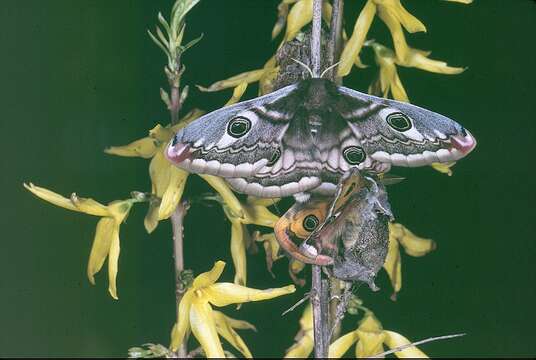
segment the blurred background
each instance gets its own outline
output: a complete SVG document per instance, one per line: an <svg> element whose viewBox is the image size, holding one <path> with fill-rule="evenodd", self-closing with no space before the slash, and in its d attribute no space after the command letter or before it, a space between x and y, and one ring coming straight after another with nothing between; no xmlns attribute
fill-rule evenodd
<svg viewBox="0 0 536 360"><path fill-rule="evenodd" d="M89 284L84 271L98 218L65 210L40 201L24 189L21 183L30 181L68 196L72 192L104 202L128 197L131 190L148 191L147 160L104 155L104 147L125 144L144 135L158 123L167 124L169 116L160 99L158 88L167 86L163 71L165 57L147 36L146 29L155 27L158 10L168 16L173 0L132 1L4 0L0 10L2 83L0 129L2 206L0 212L1 241L0 256L0 356L126 356L127 348L149 342L167 344L175 316L172 248L170 222L162 222L151 236L143 228L144 205L135 206L121 230L121 254L118 280L119 302L108 296L106 271L98 273L96 287ZM406 0L404 6L427 25L428 33L408 35L408 43L417 48L433 50L432 58L469 68L458 76L439 75L401 67L399 73L412 102L455 118L472 132L480 143L476 150L455 166L452 178L428 168L395 169L408 180L389 188L391 205L399 221L420 236L434 238L439 249L421 259L403 255L403 287L396 302L390 300L391 289L385 272L379 274L377 294L361 286L359 294L387 328L414 339L466 331L464 338L427 344L421 348L431 356L535 355L535 217L534 165L536 61L535 41L536 3L530 0L485 0L466 5L437 0L419 1ZM192 85L206 85L238 73L261 67L277 48L278 41L269 41L279 0L203 0L187 17L186 41L204 33L204 39L182 58L187 69L182 83L193 86L184 110L196 107L211 111L224 105L231 92L201 93ZM246 304L238 312L231 306L223 310L230 316L254 322L260 332L240 332L255 356L280 356L293 342L302 308L280 319L280 314L303 296L303 288L292 295L265 302ZM229 250L230 226L219 206L194 205L186 217L185 264L197 273L208 270L218 258L229 263L222 278L231 282L234 273ZM289 285L285 258L274 265L275 279L266 271L263 250L248 258L249 286L261 288ZM364 92L376 75L376 66L354 71L344 84ZM349 33L364 1L346 1L346 29ZM391 47L390 37L383 23L376 19L369 36ZM211 190L208 185L193 175L188 181L186 196ZM347 316L344 329L355 328L357 317ZM363 62L374 64L370 49L364 49ZM250 88L246 96L254 97L256 89Z"/></svg>

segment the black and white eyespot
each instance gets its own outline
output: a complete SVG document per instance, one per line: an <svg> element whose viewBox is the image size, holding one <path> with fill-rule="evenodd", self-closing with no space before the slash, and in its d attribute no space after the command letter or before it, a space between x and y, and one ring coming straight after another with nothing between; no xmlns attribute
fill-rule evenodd
<svg viewBox="0 0 536 360"><path fill-rule="evenodd" d="M244 136L245 135L250 131L251 127L252 124L250 120L244 117L239 117L234 118L230 120L227 126L227 134L235 138L239 138Z"/></svg>
<svg viewBox="0 0 536 360"><path fill-rule="evenodd" d="M353 165L357 165L361 163L366 159L366 154L362 147L356 146L349 146L343 149L343 157L348 164Z"/></svg>
<svg viewBox="0 0 536 360"><path fill-rule="evenodd" d="M267 166L272 166L280 159L281 155L281 149L279 148L277 148L273 154L269 161L266 165Z"/></svg>
<svg viewBox="0 0 536 360"><path fill-rule="evenodd" d="M402 132L409 131L412 127L412 123L410 119L404 114L399 112L394 112L396 113L392 113L387 116L386 120L390 127L397 131Z"/></svg>
<svg viewBox="0 0 536 360"><path fill-rule="evenodd" d="M317 228L319 224L319 219L314 215L307 215L304 219L302 224L304 229L311 232Z"/></svg>

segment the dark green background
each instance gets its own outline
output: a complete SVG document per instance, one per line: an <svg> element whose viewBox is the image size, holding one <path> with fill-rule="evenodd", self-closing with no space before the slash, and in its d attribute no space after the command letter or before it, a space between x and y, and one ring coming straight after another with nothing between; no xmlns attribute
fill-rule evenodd
<svg viewBox="0 0 536 360"><path fill-rule="evenodd" d="M129 347L147 342L167 343L174 318L173 271L169 222L163 222L151 236L143 228L145 205L136 206L122 228L118 302L108 297L105 271L97 276L97 286L91 287L84 274L97 218L74 213L43 203L22 188L26 180L67 195L73 192L105 202L128 197L130 190L148 190L147 161L112 157L101 152L106 146L124 144L143 135L157 123L167 123L168 115L159 98L158 88L166 85L163 75L164 56L146 35L146 29L154 26L159 9L167 14L173 1L71 0L26 1L4 0L0 8L1 80L1 213L2 245L0 253L0 356L124 356ZM446 60L452 65L469 67L465 74L449 77L403 68L398 70L413 102L453 117L473 132L479 143L475 152L455 166L451 179L428 168L395 170L409 178L400 185L390 188L390 201L399 221L418 234L436 239L439 250L423 258L403 257L403 288L396 303L389 300L390 288L383 272L378 279L383 291L374 294L362 287L360 294L386 327L416 339L458 332L468 332L465 338L425 345L423 349L433 356L535 355L535 219L534 215L535 63L536 2L527 0L480 0L469 6L436 0L404 1L407 8L428 26L428 33L407 36L412 46L433 50L433 58ZM187 68L184 83L205 85L245 70L260 67L278 45L269 38L275 18L276 0L203 0L188 18L187 39L204 32L205 38L183 58ZM208 270L218 258L229 262L223 278L232 282L233 270L228 248L230 227L219 207L208 208L195 205L186 219L186 264L197 272ZM255 322L260 332L242 334L256 356L279 356L292 342L301 310L280 319L280 313L303 296L301 292L268 302L247 304L238 313L230 306L225 313ZM285 259L275 265L276 280L265 272L263 252L249 258L249 285L261 288L288 285ZM186 106L217 109L229 98L230 92L206 94L193 90ZM348 77L345 85L364 90L377 71L372 67ZM363 1L346 1L346 30L350 30ZM370 36L391 45L385 26L376 19ZM208 186L194 176L188 182L188 195L209 190ZM348 317L346 327L352 327L356 317ZM370 52L363 59L372 64Z"/></svg>

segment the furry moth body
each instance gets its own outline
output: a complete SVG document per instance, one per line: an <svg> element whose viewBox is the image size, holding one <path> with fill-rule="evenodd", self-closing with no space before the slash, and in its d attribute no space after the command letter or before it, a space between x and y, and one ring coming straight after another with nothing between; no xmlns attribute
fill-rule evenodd
<svg viewBox="0 0 536 360"><path fill-rule="evenodd" d="M223 176L235 190L254 196L274 198L309 191L321 194L333 194L341 176L352 167L368 173L380 173L388 171L392 165L411 167L427 165L436 162L456 161L465 156L476 146L476 141L472 135L455 121L434 112L409 104L372 96L337 85L326 79L315 78L301 81L269 94L217 110L202 117L177 132L166 150L166 157L178 166L190 172Z"/></svg>
<svg viewBox="0 0 536 360"><path fill-rule="evenodd" d="M389 234L388 222L392 219L392 215L384 186L370 178L364 179L355 168L343 176L334 197L325 197L314 194L309 201L303 202L297 201L280 219L274 228L275 235L282 248L292 257L302 262L320 265L331 265L332 276L345 281L359 281L367 283L371 289L376 290L374 278L384 263L388 248Z"/></svg>

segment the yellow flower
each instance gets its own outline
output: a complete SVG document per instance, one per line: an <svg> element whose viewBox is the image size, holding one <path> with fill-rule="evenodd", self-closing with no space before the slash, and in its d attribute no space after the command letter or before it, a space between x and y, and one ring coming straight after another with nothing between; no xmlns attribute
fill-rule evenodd
<svg viewBox="0 0 536 360"><path fill-rule="evenodd" d="M218 261L210 271L201 274L196 277L192 285L185 293L179 305L178 317L177 322L174 326L171 335L171 343L170 347L174 352L183 343L186 334L190 329L203 348L207 357L225 357L218 333L225 338L246 357L251 357L250 352L242 341L237 340L238 334L223 334L231 328L247 327L244 323L240 323L228 318L222 320L222 317L214 312L211 305L219 307L234 304L271 299L283 295L293 293L296 288L292 285L273 289L261 290L249 288L231 283L216 283L223 271L226 264L222 261Z"/></svg>
<svg viewBox="0 0 536 360"><path fill-rule="evenodd" d="M184 116L177 125L163 127L159 124L149 131L149 136L124 146L111 147L105 150L105 153L122 156L140 156L146 158L152 158L149 167L149 173L151 178L153 199L150 203L148 212L144 222L146 229L149 233L155 229L159 221L170 217L181 199L189 173L175 166L166 159L164 152L167 145L174 133L205 113L201 110L195 109ZM226 203L236 216L245 218L244 209L225 181L218 177L207 175L199 175L219 192ZM239 88L233 96L239 97L241 91L245 91L245 86L239 83ZM151 140L154 147L147 146ZM144 143L144 147L139 146Z"/></svg>
<svg viewBox="0 0 536 360"><path fill-rule="evenodd" d="M272 272L272 268L273 262L283 257L279 252L280 247L274 233L264 234L261 235L259 231L254 232L252 237L253 241L257 242L261 242L265 251L266 257L266 262L268 271L274 276Z"/></svg>
<svg viewBox="0 0 536 360"><path fill-rule="evenodd" d="M378 15L380 18L388 27L392 37L397 59L400 60L404 60L408 55L409 49L402 28L403 27L408 31L412 33L422 31L426 32L426 27L417 19L403 8L399 0L374 0L378 7Z"/></svg>
<svg viewBox="0 0 536 360"><path fill-rule="evenodd" d="M372 312L365 312L364 318L360 321L357 329L341 337L332 343L329 348L329 358L342 358L353 344L357 343L355 350L355 356L358 358L369 358L384 352L384 345L392 349L405 345L410 344L409 340L397 333L392 331L383 330L382 326ZM415 347L409 347L401 351L395 352L395 356L401 358L405 357L422 358L427 358L427 355Z"/></svg>
<svg viewBox="0 0 536 360"><path fill-rule="evenodd" d="M149 165L149 174L151 179L152 187L151 191L153 198L150 202L148 211L144 221L145 228L150 234L157 226L159 221L170 217L173 212L180 201L184 190L187 178L189 174L185 171L171 164L165 157L164 152L167 145L174 133L205 113L201 110L197 109L193 109L175 125L163 127L161 125L157 125L149 131L149 136L135 141L124 146L116 146L105 149L106 153L120 156L135 157L152 158Z"/></svg>
<svg viewBox="0 0 536 360"><path fill-rule="evenodd" d="M338 69L338 77L344 77L350 73L352 66L355 62L360 67L364 67L359 57L360 52L363 46L368 32L376 13L376 6L373 0L368 0L357 19L354 28L352 35L346 44L341 55L340 62Z"/></svg>
<svg viewBox="0 0 536 360"><path fill-rule="evenodd" d="M120 250L120 244L119 233L120 225L127 217L133 203L140 201L139 199L132 199L113 201L107 205L103 205L89 198L79 198L74 192L69 199L51 191L31 184L24 184L25 188L40 198L55 205L71 210L102 217L97 224L95 236L89 258L87 269L87 275L91 283L95 284L94 276L102 267L107 257L108 260L109 293L114 299L118 299L117 293L116 280L118 268L118 261Z"/></svg>
<svg viewBox="0 0 536 360"><path fill-rule="evenodd" d="M270 210L266 207L276 202L272 199L258 199L250 196L244 204L240 203L232 192L227 187L227 191L218 191L222 197L214 197L213 199L220 202L225 213L231 224L231 240L230 244L233 263L236 271L234 281L235 284L246 285L247 279L247 262L246 251L251 242L250 236L246 226L248 224L252 224L270 227L273 227L278 220L277 216L270 212ZM223 180L216 178L209 178L210 182L221 181L220 187L223 183ZM234 208L230 205L237 204Z"/></svg>
<svg viewBox="0 0 536 360"><path fill-rule="evenodd" d="M418 68L430 72L451 75L458 74L466 70L465 68L457 67L452 67L448 66L446 62L435 60L429 59L430 52L425 51L408 47L407 49L405 58L401 60L397 59L396 63L401 66Z"/></svg>
<svg viewBox="0 0 536 360"><path fill-rule="evenodd" d="M436 243L432 240L418 237L401 224L395 223L389 223L389 249L383 266L389 276L394 292L391 298L396 299L396 293L399 292L402 286L401 261L401 257L399 249L399 245L401 244L407 254L414 257L418 257L423 256L436 249Z"/></svg>
<svg viewBox="0 0 536 360"><path fill-rule="evenodd" d="M379 75L377 79L369 88L369 92L379 96L386 97L391 93L394 99L400 101L409 102L407 94L398 75L396 65L396 58L394 52L390 49L376 42L371 42L366 44L372 46L375 54L375 60L380 69L379 70Z"/></svg>
<svg viewBox="0 0 536 360"><path fill-rule="evenodd" d="M451 167L455 165L457 163L455 162L449 162L447 163L433 163L432 162L431 167L437 171L449 175L447 176L452 176L453 173Z"/></svg>
<svg viewBox="0 0 536 360"><path fill-rule="evenodd" d="M259 81L265 73L266 69L257 69L255 70L249 71L241 73L224 80L218 81L210 85L209 87L197 86L199 90L207 92L214 92L233 87L237 87L243 83L247 83L247 84Z"/></svg>
<svg viewBox="0 0 536 360"><path fill-rule="evenodd" d="M285 355L285 358L307 358L311 353L313 349L314 345L314 339L313 320L312 307L310 302L305 309L299 322L300 324L300 330L295 338L296 342L288 349Z"/></svg>
<svg viewBox="0 0 536 360"><path fill-rule="evenodd" d="M289 41L293 39L300 31L307 24L312 21L313 13L313 0L298 0L292 7L287 17L287 25L285 37L285 41ZM322 19L328 23L331 19L332 8L330 4L326 2L323 2L322 11Z"/></svg>

